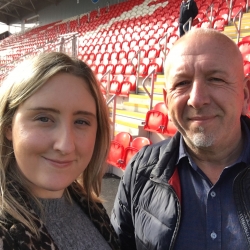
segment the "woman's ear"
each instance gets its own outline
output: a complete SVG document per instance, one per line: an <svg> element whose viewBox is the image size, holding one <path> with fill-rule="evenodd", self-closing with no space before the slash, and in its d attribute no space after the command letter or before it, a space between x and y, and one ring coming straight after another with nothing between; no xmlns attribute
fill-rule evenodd
<svg viewBox="0 0 250 250"><path fill-rule="evenodd" d="M8 140L11 141L12 141L12 126L10 125L6 128L5 133L5 135Z"/></svg>

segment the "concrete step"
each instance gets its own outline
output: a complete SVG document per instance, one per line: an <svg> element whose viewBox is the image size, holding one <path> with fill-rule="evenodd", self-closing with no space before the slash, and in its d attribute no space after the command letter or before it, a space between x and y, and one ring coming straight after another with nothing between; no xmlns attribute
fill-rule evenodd
<svg viewBox="0 0 250 250"><path fill-rule="evenodd" d="M117 105L115 125L115 133L123 131L129 132L133 136L137 136L144 133L143 128L143 123L145 120L147 111L150 109L150 99L143 87L139 84L138 90L138 94L130 94L129 97L122 100L117 98ZM154 89L153 103L152 106L154 106L159 102L164 102L163 93L163 89L165 85L165 75L157 75L156 78ZM149 83L147 83L148 90L150 91Z"/></svg>

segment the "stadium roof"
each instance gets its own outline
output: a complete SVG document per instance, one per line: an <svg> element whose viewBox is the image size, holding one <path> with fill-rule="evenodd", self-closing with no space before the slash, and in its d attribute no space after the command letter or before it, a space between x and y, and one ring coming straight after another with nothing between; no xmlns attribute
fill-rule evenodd
<svg viewBox="0 0 250 250"><path fill-rule="evenodd" d="M40 10L50 5L56 4L62 1L58 0L0 0L0 22L4 23L9 25L10 24L14 22L20 22L22 21L24 17L37 15L39 11Z"/></svg>

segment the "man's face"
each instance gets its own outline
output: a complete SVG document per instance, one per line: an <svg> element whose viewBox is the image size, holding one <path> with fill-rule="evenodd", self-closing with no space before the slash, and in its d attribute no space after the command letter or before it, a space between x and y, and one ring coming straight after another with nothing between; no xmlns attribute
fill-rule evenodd
<svg viewBox="0 0 250 250"><path fill-rule="evenodd" d="M166 70L166 101L171 119L182 134L186 143L191 147L205 148L210 147L220 147L229 143L234 143L235 139L240 137L241 131L240 118L241 114L245 114L247 110L249 93L244 76L242 66L242 61L233 46L225 46L225 41L217 40L215 38L201 37L196 38L190 36L188 40L184 38L183 42L178 44L167 63ZM199 38L199 43L196 42Z"/></svg>

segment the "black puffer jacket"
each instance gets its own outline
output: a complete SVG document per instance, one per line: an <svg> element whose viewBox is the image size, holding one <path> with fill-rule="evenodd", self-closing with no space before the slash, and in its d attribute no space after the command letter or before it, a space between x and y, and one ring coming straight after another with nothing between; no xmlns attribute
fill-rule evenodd
<svg viewBox="0 0 250 250"><path fill-rule="evenodd" d="M198 9L195 1L193 0L189 0L186 2L182 2L180 8L179 24L180 23L185 24L191 16L193 20L197 15L198 13Z"/></svg>
<svg viewBox="0 0 250 250"><path fill-rule="evenodd" d="M179 226L181 213L180 204L181 195L179 177L175 164L178 156L180 136L178 132L169 143L165 141L149 146L144 147L132 160L128 166L122 179L120 184L111 218L111 221L116 231L121 242L122 249L131 250L135 249L140 250L164 250L173 249ZM234 196L241 224L246 234L250 248L250 168L247 168L236 177L234 184ZM250 120L246 118L249 129L250 127Z"/></svg>

